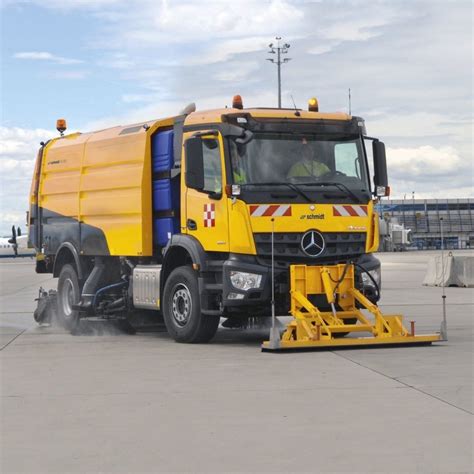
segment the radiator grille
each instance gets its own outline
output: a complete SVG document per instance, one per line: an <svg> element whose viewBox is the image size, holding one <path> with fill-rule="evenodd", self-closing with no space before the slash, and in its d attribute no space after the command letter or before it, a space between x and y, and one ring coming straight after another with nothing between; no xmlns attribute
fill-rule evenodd
<svg viewBox="0 0 474 474"><path fill-rule="evenodd" d="M335 263L358 257L365 253L366 234L364 232L334 233L322 233L325 241L325 248L321 255L315 258L310 257L304 253L301 247L301 239L305 233L274 233L274 246L275 260L282 263L286 262L291 263L328 262ZM254 236L258 257L265 260L271 259L271 233L255 233Z"/></svg>

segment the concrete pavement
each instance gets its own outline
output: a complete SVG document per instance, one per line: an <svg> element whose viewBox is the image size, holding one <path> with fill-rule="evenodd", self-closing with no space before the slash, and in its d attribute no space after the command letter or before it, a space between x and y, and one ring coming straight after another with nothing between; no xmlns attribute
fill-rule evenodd
<svg viewBox="0 0 474 474"><path fill-rule="evenodd" d="M274 354L260 352L259 343L267 337L267 331L220 330L214 342L208 345L177 345L163 332L133 335L71 336L56 328L39 328L31 317L38 286L53 287L56 282L47 275L35 275L32 262L14 263L0 261L1 433L1 472L430 472L471 472L473 468L473 407L473 289L447 288L449 341L428 347L416 347ZM381 254L384 281L382 309L387 312L400 312L417 321L417 332L438 331L441 318L441 290L421 286L429 252Z"/></svg>

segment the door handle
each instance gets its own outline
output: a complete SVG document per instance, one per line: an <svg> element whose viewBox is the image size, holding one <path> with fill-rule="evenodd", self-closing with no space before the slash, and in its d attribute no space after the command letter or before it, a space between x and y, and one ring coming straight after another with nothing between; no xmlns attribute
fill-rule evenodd
<svg viewBox="0 0 474 474"><path fill-rule="evenodd" d="M192 219L187 219L187 228L190 230L197 230L197 223Z"/></svg>

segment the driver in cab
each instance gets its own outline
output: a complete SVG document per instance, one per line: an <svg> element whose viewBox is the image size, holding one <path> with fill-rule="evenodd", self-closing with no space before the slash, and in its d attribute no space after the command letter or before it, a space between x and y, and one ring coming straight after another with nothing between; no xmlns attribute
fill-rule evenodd
<svg viewBox="0 0 474 474"><path fill-rule="evenodd" d="M313 149L308 143L307 138L302 138L302 159L293 165L287 173L287 178L312 177L316 177L318 178L330 172L330 170L327 165L317 160Z"/></svg>

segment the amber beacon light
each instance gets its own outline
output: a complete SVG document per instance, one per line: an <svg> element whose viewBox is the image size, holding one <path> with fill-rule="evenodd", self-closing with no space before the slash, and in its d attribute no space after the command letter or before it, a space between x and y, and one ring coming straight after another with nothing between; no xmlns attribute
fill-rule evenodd
<svg viewBox="0 0 474 474"><path fill-rule="evenodd" d="M60 133L62 137L67 128L66 120L64 119L58 119L56 122L56 128Z"/></svg>
<svg viewBox="0 0 474 474"><path fill-rule="evenodd" d="M318 112L319 110L319 106L317 98L313 97L308 102L308 111L314 112Z"/></svg>
<svg viewBox="0 0 474 474"><path fill-rule="evenodd" d="M232 106L234 108L239 109L243 109L243 103L242 98L240 95L236 95L233 97Z"/></svg>

